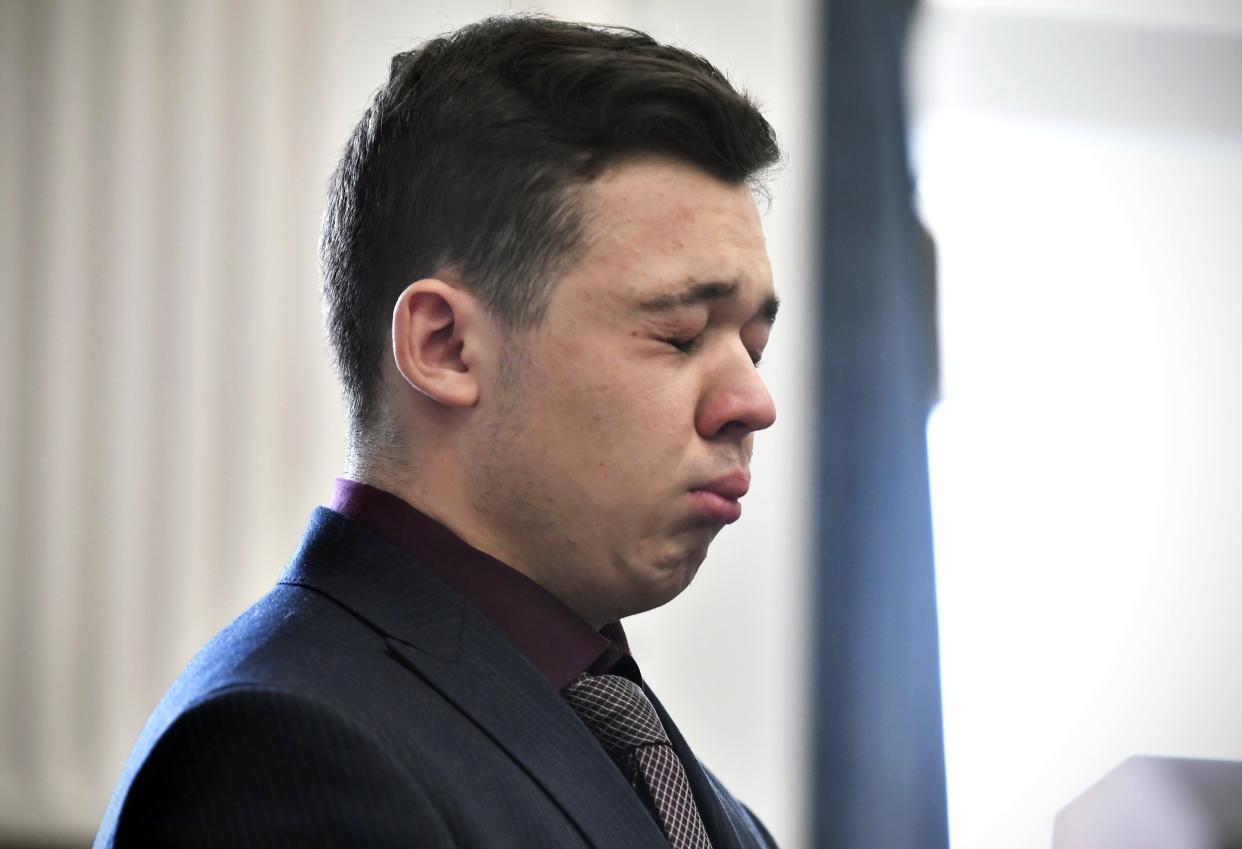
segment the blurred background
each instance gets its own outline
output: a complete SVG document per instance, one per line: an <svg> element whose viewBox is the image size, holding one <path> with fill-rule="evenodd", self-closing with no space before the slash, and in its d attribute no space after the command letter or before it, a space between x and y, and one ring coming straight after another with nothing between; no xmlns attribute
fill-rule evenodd
<svg viewBox="0 0 1242 849"><path fill-rule="evenodd" d="M1242 3L1140 0L931 4L923 10L911 46L912 139L920 209L939 246L942 400L929 425L950 823L955 847L1049 847L1050 815L1130 754L1242 759L1242 365Z"/></svg>
<svg viewBox="0 0 1242 849"><path fill-rule="evenodd" d="M344 414L323 339L315 253L323 188L343 143L397 51L491 13L533 9L580 20L634 26L705 55L758 100L780 135L788 163L774 178L764 224L784 309L763 369L781 416L758 440L746 520L724 531L689 593L627 623L639 664L704 762L762 817L783 847L1042 849L1051 845L1054 814L1129 754L1242 759L1242 622L1242 333L1242 4L1234 0L776 0L728 6L694 0L521 3L144 0L0 2L0 846L88 846L132 742L159 697L201 644L272 586L343 463Z"/></svg>

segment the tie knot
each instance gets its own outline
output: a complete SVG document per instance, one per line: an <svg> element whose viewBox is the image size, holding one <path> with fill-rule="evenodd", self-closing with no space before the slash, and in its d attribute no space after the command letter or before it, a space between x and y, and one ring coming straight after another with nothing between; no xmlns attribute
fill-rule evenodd
<svg viewBox="0 0 1242 849"><path fill-rule="evenodd" d="M614 675L591 676L583 674L564 690L564 696L577 715L599 740L606 750L614 752L649 744L669 744L669 739L651 703L638 685L626 678Z"/></svg>

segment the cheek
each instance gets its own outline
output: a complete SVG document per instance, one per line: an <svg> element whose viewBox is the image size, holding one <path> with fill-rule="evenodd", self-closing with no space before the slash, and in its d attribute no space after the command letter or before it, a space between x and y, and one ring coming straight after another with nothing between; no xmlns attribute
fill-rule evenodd
<svg viewBox="0 0 1242 849"><path fill-rule="evenodd" d="M608 509L623 509L636 493L646 492L662 473L675 472L683 450L672 427L673 417L660 409L661 400L651 394L626 391L628 386L592 383L562 388L550 399L546 412L551 414L538 439L543 443L546 473L592 503L614 505Z"/></svg>
<svg viewBox="0 0 1242 849"><path fill-rule="evenodd" d="M657 479L679 471L693 433L693 408L688 396L674 386L657 384L648 378L634 381L616 382L596 387L579 399L578 413L588 417L580 423L584 437L584 448L590 452L595 466L610 475L618 487L648 487Z"/></svg>
<svg viewBox="0 0 1242 849"><path fill-rule="evenodd" d="M537 422L538 440L544 443L544 455L553 465L562 466L562 461L596 469L606 468L623 480L628 469L678 462L695 432L696 376L689 363L638 355L623 345L614 351L607 346L566 345L548 349L527 375L533 409L528 410Z"/></svg>

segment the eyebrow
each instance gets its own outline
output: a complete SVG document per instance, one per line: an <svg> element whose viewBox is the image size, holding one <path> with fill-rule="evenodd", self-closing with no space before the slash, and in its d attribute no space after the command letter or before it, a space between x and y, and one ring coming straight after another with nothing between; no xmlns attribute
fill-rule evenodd
<svg viewBox="0 0 1242 849"><path fill-rule="evenodd" d="M682 291L660 295L640 303L640 308L645 311L656 312L724 299L733 296L738 290L738 282L706 282L693 285ZM771 324L775 321L780 305L780 299L773 295L765 300L760 311L767 323Z"/></svg>

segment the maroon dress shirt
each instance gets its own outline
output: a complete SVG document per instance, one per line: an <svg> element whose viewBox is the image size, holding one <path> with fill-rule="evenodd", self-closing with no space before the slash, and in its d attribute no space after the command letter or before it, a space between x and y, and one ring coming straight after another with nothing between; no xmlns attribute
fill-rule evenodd
<svg viewBox="0 0 1242 849"><path fill-rule="evenodd" d="M337 478L329 508L359 522L378 535L409 552L495 624L559 692L582 673L623 675L641 685L641 678L619 621L594 630L569 608L531 579L487 554L469 546L454 533L393 494L360 482Z"/></svg>

